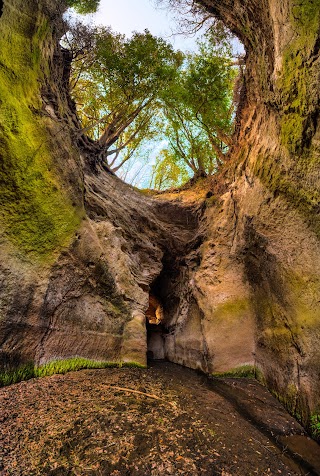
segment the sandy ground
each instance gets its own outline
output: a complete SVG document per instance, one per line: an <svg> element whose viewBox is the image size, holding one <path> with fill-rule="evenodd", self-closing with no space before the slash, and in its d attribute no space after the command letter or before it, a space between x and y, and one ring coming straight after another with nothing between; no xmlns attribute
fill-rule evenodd
<svg viewBox="0 0 320 476"><path fill-rule="evenodd" d="M124 369L88 370L23 382L0 390L0 475L61 475L163 476L167 475L254 476L275 475L279 476L316 475L320 456L319 446L305 435L302 429L264 388L252 380L219 379L212 380L191 370L169 363L153 364L148 370ZM290 451L290 437L298 447ZM303 446L302 457L297 454Z"/></svg>

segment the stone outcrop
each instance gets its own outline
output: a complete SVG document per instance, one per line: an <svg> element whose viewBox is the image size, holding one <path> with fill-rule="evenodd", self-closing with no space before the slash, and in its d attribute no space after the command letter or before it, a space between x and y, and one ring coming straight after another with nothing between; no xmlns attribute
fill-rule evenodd
<svg viewBox="0 0 320 476"><path fill-rule="evenodd" d="M249 286L250 305L255 317L255 363L262 371L267 384L294 413L306 423L308 412L319 413L319 355L320 321L319 227L320 157L319 85L320 69L319 5L311 1L300 2L284 1L258 2L254 0L238 1L202 0L202 4L211 12L224 20L243 42L247 52L244 85L238 119L237 142L230 156L230 163L225 176L229 185L219 196L221 210L213 212L220 219L212 226L215 230L214 250L216 269L214 274L222 281L211 291L219 293L219 286L228 283L228 276L224 271L236 264L243 281Z"/></svg>
<svg viewBox="0 0 320 476"><path fill-rule="evenodd" d="M307 425L310 415L320 413L319 349L320 341L320 235L319 200L320 183L319 58L319 8L310 0L294 6L290 0L261 2L256 1L202 0L209 11L223 19L244 43L247 53L242 96L238 113L235 143L225 168L215 180L198 190L148 198L94 164L94 147L78 133L77 118L66 88L65 59L57 43L57 32L61 27L59 13L51 3L19 0L5 0L0 19L1 36L0 95L1 214L0 251L0 355L2 367L6 369L33 362L37 365L78 356L95 360L146 363L147 347L146 311L149 305L149 293L154 294L164 308L160 327L149 329L149 346L155 358L163 358L210 373L226 371L247 364L256 366L270 389Z"/></svg>

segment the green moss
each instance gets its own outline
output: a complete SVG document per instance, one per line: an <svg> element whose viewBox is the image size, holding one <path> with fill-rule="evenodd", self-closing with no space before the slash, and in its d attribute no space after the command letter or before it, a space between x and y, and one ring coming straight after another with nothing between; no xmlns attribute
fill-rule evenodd
<svg viewBox="0 0 320 476"><path fill-rule="evenodd" d="M261 385L266 386L266 380L264 375L262 371L262 370L257 367L255 367L255 378Z"/></svg>
<svg viewBox="0 0 320 476"><path fill-rule="evenodd" d="M280 162L275 160L274 157L270 157L263 155L258 157L255 166L255 173L264 184L271 192L279 194L291 204L294 208L298 209L303 217L308 220L309 227L320 237L320 216L318 212L318 208L320 201L320 190L317 185L318 179L318 175L319 159L311 156L307 152L295 157L295 161L291 164L291 168L285 170L279 166ZM296 137L295 144L300 143L301 136Z"/></svg>
<svg viewBox="0 0 320 476"><path fill-rule="evenodd" d="M310 427L312 435L314 438L319 440L320 438L320 414L315 413L310 416Z"/></svg>
<svg viewBox="0 0 320 476"><path fill-rule="evenodd" d="M218 378L249 378L253 379L256 378L256 369L254 366L250 365L243 365L230 370L225 372L221 372L213 373L212 376Z"/></svg>
<svg viewBox="0 0 320 476"><path fill-rule="evenodd" d="M317 412L315 412L310 415L309 410L305 407L304 403L300 400L298 391L295 385L289 384L286 390L280 394L278 391L271 390L272 395L277 399L300 424L303 425L310 434L315 440L320 441L320 414Z"/></svg>
<svg viewBox="0 0 320 476"><path fill-rule="evenodd" d="M151 196L151 197L157 194L159 192L157 191L152 189L146 188L147 189L142 189L133 186L132 188L137 192L143 195L147 196Z"/></svg>
<svg viewBox="0 0 320 476"><path fill-rule="evenodd" d="M312 80L310 68L302 63L301 54L295 53L290 49L285 54L283 60L283 70L281 78L278 85L283 95L283 99L284 107L281 119L281 131L280 136L282 144L286 146L290 152L295 153L302 150L303 142L303 136L310 106L309 101L312 96L312 92L308 90L308 86L311 86Z"/></svg>
<svg viewBox="0 0 320 476"><path fill-rule="evenodd" d="M215 310L213 315L214 319L228 320L229 319L234 320L238 320L246 313L250 311L250 304L248 299L236 299L231 301L231 300L219 305Z"/></svg>
<svg viewBox="0 0 320 476"><path fill-rule="evenodd" d="M146 368L146 367L136 362L120 362L98 361L82 358L70 358L72 359L58 360L50 362L41 366L35 366L31 363L25 365L13 370L4 371L0 372L0 387L9 385L34 378L49 376L56 374L65 374L71 371L77 371L85 369L95 369L118 368Z"/></svg>
<svg viewBox="0 0 320 476"><path fill-rule="evenodd" d="M293 5L291 15L291 20L295 27L302 33L304 38L300 37L299 41L307 48L313 46L314 37L319 30L319 22L320 16L319 5L316 0L300 0Z"/></svg>
<svg viewBox="0 0 320 476"><path fill-rule="evenodd" d="M287 410L301 425L310 430L310 424L309 426L310 418L309 410L306 406L304 401L301 397L297 388L294 384L290 383L284 390L277 391L269 387L272 394Z"/></svg>
<svg viewBox="0 0 320 476"><path fill-rule="evenodd" d="M214 195L212 195L212 196L206 199L205 204L206 208L210 208L215 206L219 204L220 204L220 198Z"/></svg>
<svg viewBox="0 0 320 476"><path fill-rule="evenodd" d="M80 211L73 207L69 198L62 190L62 186L54 172L54 160L50 139L46 130L44 120L39 113L42 107L39 79L43 78L46 60L43 56L45 49L45 40L50 34L49 24L45 16L36 11L29 15L18 15L19 2L15 2L18 11L7 9L2 16L0 42L1 55L0 72L0 154L1 158L0 171L0 219L1 227L5 235L21 252L31 254L35 257L46 257L56 249L68 243L74 231L80 223Z"/></svg>
<svg viewBox="0 0 320 476"><path fill-rule="evenodd" d="M319 276L307 275L303 276L296 273L286 273L288 286L290 290L290 300L292 304L292 308L295 309L297 333L301 332L301 329L307 329L318 328L320 321L320 307L316 305L315 297L320 295L320 281Z"/></svg>
<svg viewBox="0 0 320 476"><path fill-rule="evenodd" d="M264 345L271 350L275 351L278 354L287 353L288 350L293 344L297 338L297 327L291 328L286 327L284 323L279 320L279 322L275 322L273 327L267 327L261 334L261 343L263 342Z"/></svg>
<svg viewBox="0 0 320 476"><path fill-rule="evenodd" d="M308 60L314 46L319 31L320 17L320 11L319 7L314 0L304 0L295 4L292 9L291 16L292 27L296 37L289 44L284 53L282 71L278 82L278 86L282 96L282 103L285 105L281 119L281 136L282 144L287 147L290 152L295 153L301 150L303 143L303 135L306 126L308 115L314 106L312 104L315 81L317 82L317 78L313 77L313 72Z"/></svg>

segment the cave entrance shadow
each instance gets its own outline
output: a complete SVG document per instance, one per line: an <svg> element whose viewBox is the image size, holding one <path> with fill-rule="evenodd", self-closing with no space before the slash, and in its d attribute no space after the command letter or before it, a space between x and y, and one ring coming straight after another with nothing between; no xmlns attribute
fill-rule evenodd
<svg viewBox="0 0 320 476"><path fill-rule="evenodd" d="M148 362L161 360L165 360L164 335L165 329L162 323L164 315L162 305L158 297L157 298L154 294L150 294L149 299L149 306L146 312L147 345L147 358Z"/></svg>
<svg viewBox="0 0 320 476"><path fill-rule="evenodd" d="M146 323L147 331L147 358L148 362L161 360L165 360L165 350L164 345L165 341L164 337L165 327L161 324L150 324L147 319L147 325Z"/></svg>

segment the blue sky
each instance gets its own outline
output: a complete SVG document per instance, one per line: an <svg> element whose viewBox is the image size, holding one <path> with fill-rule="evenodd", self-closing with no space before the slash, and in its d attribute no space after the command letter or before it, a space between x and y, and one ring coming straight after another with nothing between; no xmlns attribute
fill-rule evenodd
<svg viewBox="0 0 320 476"><path fill-rule="evenodd" d="M156 6L156 0L101 0L99 10L95 15L91 15L90 19L96 24L111 25L114 30L129 36L134 31L142 31L147 28L153 35L160 36L169 41L174 45L175 49L180 49L184 51L196 49L196 39L201 36L201 32L195 36L176 34L179 28L175 19L175 14L167 8ZM243 52L242 47L236 40L234 44L235 53Z"/></svg>
<svg viewBox="0 0 320 476"><path fill-rule="evenodd" d="M155 0L101 0L100 7L97 13L89 18L96 24L111 25L113 30L124 34L128 36L134 31L142 31L147 28L153 34L164 38L172 43L176 49L186 50L195 49L195 37L179 35L173 35L177 30L177 25L174 18L174 13L164 8L156 7Z"/></svg>

